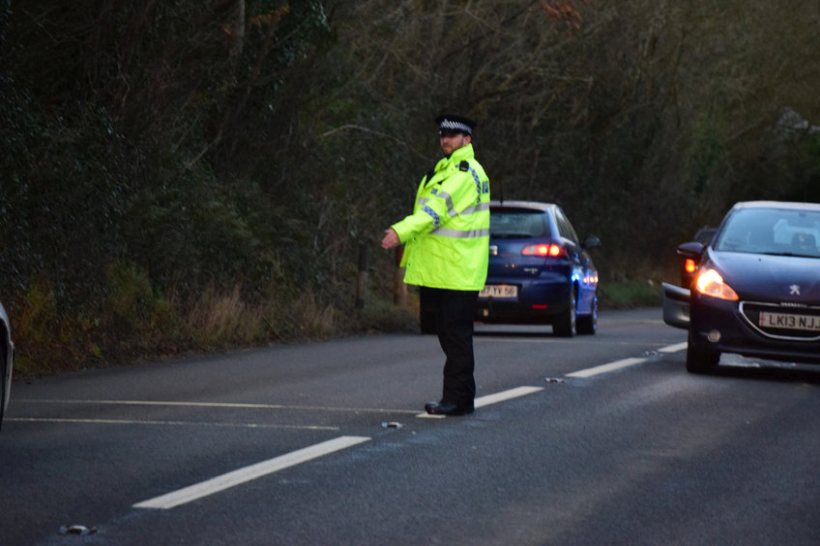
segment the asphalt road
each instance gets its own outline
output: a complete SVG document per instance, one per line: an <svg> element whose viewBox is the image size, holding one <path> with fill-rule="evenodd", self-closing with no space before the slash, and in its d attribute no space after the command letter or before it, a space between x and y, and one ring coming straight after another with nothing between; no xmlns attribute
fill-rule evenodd
<svg viewBox="0 0 820 546"><path fill-rule="evenodd" d="M424 402L440 397L442 357L435 337L410 335L370 337L263 349L68 375L14 386L8 418L0 435L0 546L39 544L195 544L533 545L552 544L820 544L820 392L820 367L777 365L727 357L719 376L693 376L683 370L685 332L664 326L658 309L603 313L598 335L565 339L553 337L547 328L479 326L476 340L478 408L473 416L441 419L419 418Z"/></svg>

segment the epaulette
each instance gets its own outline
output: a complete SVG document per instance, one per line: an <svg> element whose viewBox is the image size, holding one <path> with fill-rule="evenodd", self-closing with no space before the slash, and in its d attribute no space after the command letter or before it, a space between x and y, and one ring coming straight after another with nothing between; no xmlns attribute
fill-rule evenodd
<svg viewBox="0 0 820 546"><path fill-rule="evenodd" d="M469 171L469 162L465 160L464 160L460 162L458 167L460 171L465 172Z"/></svg>

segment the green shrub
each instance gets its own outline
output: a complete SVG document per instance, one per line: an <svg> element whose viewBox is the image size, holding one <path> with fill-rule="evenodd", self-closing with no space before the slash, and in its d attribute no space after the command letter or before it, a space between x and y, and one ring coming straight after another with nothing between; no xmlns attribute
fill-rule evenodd
<svg viewBox="0 0 820 546"><path fill-rule="evenodd" d="M649 306L657 306L661 304L660 286L652 280L624 280L626 281L604 282L599 287L599 304L602 309L616 309Z"/></svg>

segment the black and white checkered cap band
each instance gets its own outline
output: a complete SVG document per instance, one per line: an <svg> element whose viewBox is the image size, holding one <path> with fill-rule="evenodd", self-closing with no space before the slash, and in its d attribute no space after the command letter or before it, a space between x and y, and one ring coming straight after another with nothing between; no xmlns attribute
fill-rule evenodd
<svg viewBox="0 0 820 546"><path fill-rule="evenodd" d="M471 128L467 124L460 122L451 120L444 118L440 123L439 130L461 131L462 132L469 135L471 134Z"/></svg>

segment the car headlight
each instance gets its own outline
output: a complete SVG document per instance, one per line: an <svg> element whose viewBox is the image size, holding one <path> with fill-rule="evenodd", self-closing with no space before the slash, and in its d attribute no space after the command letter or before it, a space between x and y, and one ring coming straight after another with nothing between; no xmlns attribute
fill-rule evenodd
<svg viewBox="0 0 820 546"><path fill-rule="evenodd" d="M698 274L694 285L697 292L703 295L720 299L735 301L739 300L737 293L725 282L720 274L714 269L708 268L703 270Z"/></svg>

